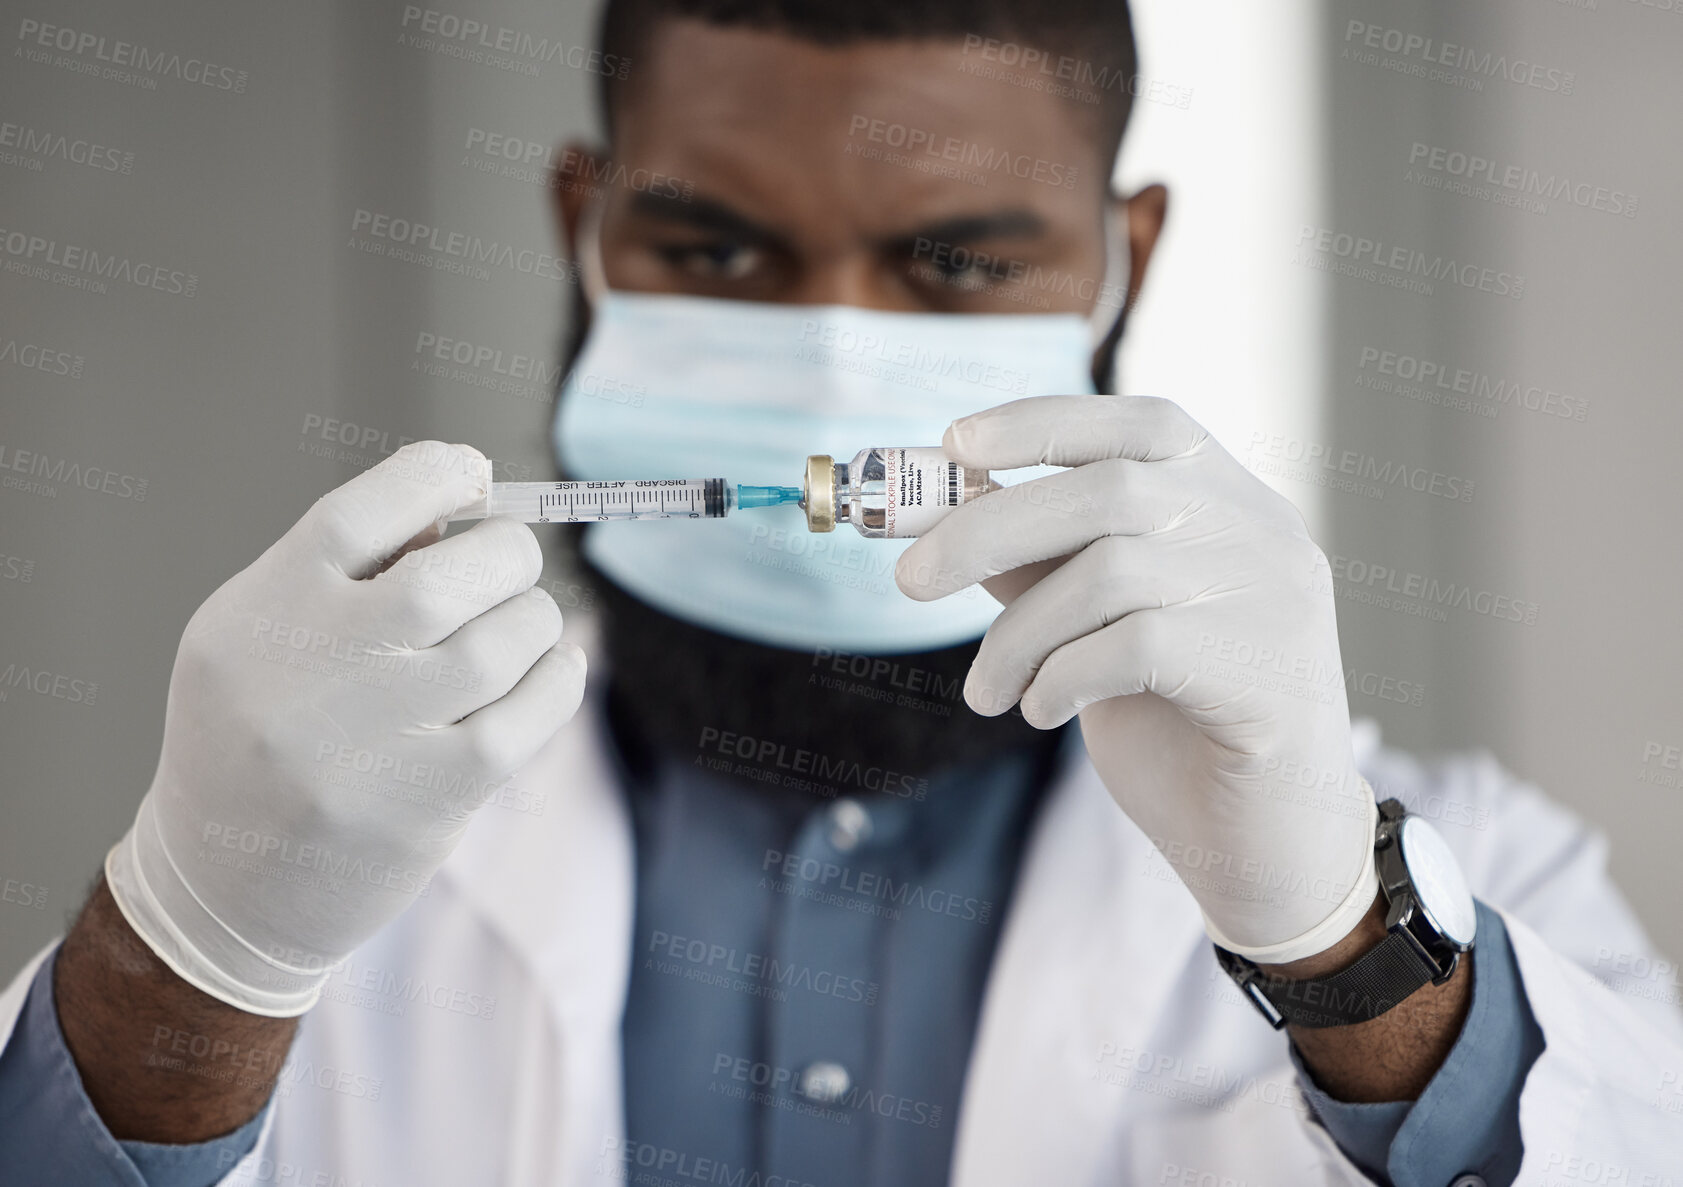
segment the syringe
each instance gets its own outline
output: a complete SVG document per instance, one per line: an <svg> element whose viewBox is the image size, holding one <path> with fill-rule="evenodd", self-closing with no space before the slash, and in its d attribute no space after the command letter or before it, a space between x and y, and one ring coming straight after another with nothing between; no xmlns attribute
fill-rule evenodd
<svg viewBox="0 0 1683 1187"><path fill-rule="evenodd" d="M577 523L627 520L720 518L739 508L767 507L802 501L801 487L735 485L721 478L649 480L524 482L491 482L487 499L468 505L449 517L450 521L478 519L496 516L511 517L529 523Z"/></svg>

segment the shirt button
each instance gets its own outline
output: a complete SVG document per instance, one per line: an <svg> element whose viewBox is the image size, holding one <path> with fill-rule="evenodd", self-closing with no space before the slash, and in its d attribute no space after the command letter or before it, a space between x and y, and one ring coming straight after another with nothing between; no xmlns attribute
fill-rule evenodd
<svg viewBox="0 0 1683 1187"><path fill-rule="evenodd" d="M1487 1187L1485 1178L1475 1174L1466 1174L1456 1178L1449 1187Z"/></svg>
<svg viewBox="0 0 1683 1187"><path fill-rule="evenodd" d="M835 802L829 813L829 843L840 852L850 852L870 837L873 830L871 818L865 807L853 798L844 798Z"/></svg>
<svg viewBox="0 0 1683 1187"><path fill-rule="evenodd" d="M851 1078L846 1069L838 1063L827 1061L818 1061L809 1065L801 1074L800 1089L803 1096L822 1104L832 1103L845 1095L851 1084Z"/></svg>

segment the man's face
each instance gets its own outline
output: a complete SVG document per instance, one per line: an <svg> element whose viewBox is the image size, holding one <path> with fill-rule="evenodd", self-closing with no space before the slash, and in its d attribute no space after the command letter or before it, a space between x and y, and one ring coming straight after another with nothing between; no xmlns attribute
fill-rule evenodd
<svg viewBox="0 0 1683 1187"><path fill-rule="evenodd" d="M1109 194L1110 146L1100 131L1097 108L976 72L1005 70L957 40L868 42L831 49L779 34L670 18L659 23L622 94L609 174L574 149L560 171L557 192L566 233L576 245L580 213L593 192L606 195L600 248L608 284L617 289L802 304L837 303L882 310L953 312L1090 312L1098 299L1119 312L1121 293L1099 297L1105 261L1103 219L1119 213ZM1158 223L1133 211L1133 247L1136 285Z"/></svg>
<svg viewBox="0 0 1683 1187"><path fill-rule="evenodd" d="M1103 215L1123 225L1121 205L1107 196L1111 153L1092 108L973 71L1000 65L964 51L964 41L878 42L828 49L788 36L668 18L653 29L620 93L611 162L576 144L563 153L554 194L563 233L577 260L583 210L602 200L601 255L610 288L783 303L850 305L881 310L1026 313L1089 312L1104 271ZM640 706L664 743L684 748L707 726L807 744L884 769L924 771L1030 740L1035 733L1017 714L988 719L962 710L938 721L811 682L811 652L758 647L659 613L600 576L616 683ZM1135 290L1164 212L1164 191L1154 186L1125 204ZM957 688L976 651L971 642L921 654L920 666Z"/></svg>

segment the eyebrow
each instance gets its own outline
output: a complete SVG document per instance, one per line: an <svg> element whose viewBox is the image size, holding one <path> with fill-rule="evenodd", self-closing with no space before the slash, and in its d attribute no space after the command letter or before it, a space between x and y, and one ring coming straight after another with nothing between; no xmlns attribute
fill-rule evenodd
<svg viewBox="0 0 1683 1187"><path fill-rule="evenodd" d="M642 189L632 196L631 208L634 213L664 222L682 225L699 230L727 233L738 239L756 245L785 243L784 237L775 231L752 221L719 201L699 196L688 198Z"/></svg>
<svg viewBox="0 0 1683 1187"><path fill-rule="evenodd" d="M645 189L632 195L631 210L639 215L700 230L725 233L747 243L758 245L786 245L786 236L752 220L718 200L700 196L687 198ZM1031 239L1045 233L1048 227L1042 215L1027 209L1008 209L989 213L958 216L932 223L908 232L899 232L883 238L881 245L898 250L908 250L923 242L955 244L990 238Z"/></svg>
<svg viewBox="0 0 1683 1187"><path fill-rule="evenodd" d="M1045 219L1037 213L1026 209L1009 209L991 213L961 216L926 225L909 233L897 234L885 240L885 245L897 249L914 249L921 243L957 244L991 238L1030 239L1043 235L1048 228Z"/></svg>

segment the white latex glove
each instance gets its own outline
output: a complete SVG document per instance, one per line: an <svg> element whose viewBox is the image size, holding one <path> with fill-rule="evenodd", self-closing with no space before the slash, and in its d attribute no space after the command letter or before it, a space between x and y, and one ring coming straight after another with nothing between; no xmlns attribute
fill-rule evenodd
<svg viewBox="0 0 1683 1187"><path fill-rule="evenodd" d="M160 763L132 827L106 858L107 883L129 923L167 965L196 987L244 1011L273 1016L299 1015L313 1005L333 966L420 896L483 803L573 715L582 697L586 663L578 647L560 641L561 611L536 582L543 558L531 528L509 519L488 519L445 541L438 538L445 517L486 494L490 463L471 447L418 441L320 499L280 540L203 602L184 632L172 673Z"/></svg>
<svg viewBox="0 0 1683 1187"><path fill-rule="evenodd" d="M993 716L1018 703L1029 724L1050 729L1078 714L1090 759L1118 804L1152 840L1198 901L1212 940L1258 962L1285 962L1326 950L1351 931L1378 894L1372 849L1377 813L1372 791L1355 769L1327 563L1296 509L1237 462L1175 404L1161 399L1094 395L1021 399L953 422L943 438L943 451L966 466L996 471L1045 463L1075 468L992 492L953 511L898 558L897 582L908 595L928 601L980 581L1006 605L983 639L964 690L972 709Z"/></svg>

